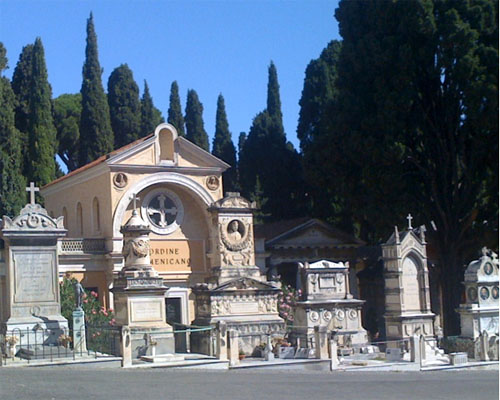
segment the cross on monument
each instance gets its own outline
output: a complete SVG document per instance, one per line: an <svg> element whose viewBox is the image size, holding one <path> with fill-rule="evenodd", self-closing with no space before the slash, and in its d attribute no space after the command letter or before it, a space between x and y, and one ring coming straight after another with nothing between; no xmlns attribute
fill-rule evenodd
<svg viewBox="0 0 500 400"><path fill-rule="evenodd" d="M140 199L140 197L138 197L136 193L134 193L130 196L130 200L134 201L133 202L133 211L136 212L137 204L137 203Z"/></svg>
<svg viewBox="0 0 500 400"><path fill-rule="evenodd" d="M408 229L410 230L414 228L412 227L411 222L413 218L410 213L409 213L407 217L408 223Z"/></svg>
<svg viewBox="0 0 500 400"><path fill-rule="evenodd" d="M167 226L166 218L166 214L169 214L174 215L178 212L176 207L168 208L165 207L165 200L168 198L162 194L157 197L159 204L159 209L157 209L150 207L148 209L148 214L150 215L159 214L160 216L160 220L159 224L162 228Z"/></svg>
<svg viewBox="0 0 500 400"><path fill-rule="evenodd" d="M35 205L36 204L35 197L35 192L39 192L40 189L34 185L34 182L30 182L30 186L25 189L27 190L25 191L30 192L30 203L31 205Z"/></svg>

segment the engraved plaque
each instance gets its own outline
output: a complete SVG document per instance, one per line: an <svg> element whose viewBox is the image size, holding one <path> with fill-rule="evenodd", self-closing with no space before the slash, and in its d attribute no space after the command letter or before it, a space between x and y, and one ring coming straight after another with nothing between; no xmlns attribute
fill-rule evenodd
<svg viewBox="0 0 500 400"><path fill-rule="evenodd" d="M15 285L14 302L18 303L35 302L49 302L56 301L56 294L54 286L54 276L55 270L53 253L39 253L14 253L14 275Z"/></svg>
<svg viewBox="0 0 500 400"><path fill-rule="evenodd" d="M258 313L259 309L258 304L258 302L247 302L243 303L234 303L230 304L231 315L232 314L251 314Z"/></svg>
<svg viewBox="0 0 500 400"><path fill-rule="evenodd" d="M163 320L162 315L162 308L161 310L162 303L158 301L136 301L131 303L131 322L154 322Z"/></svg>
<svg viewBox="0 0 500 400"><path fill-rule="evenodd" d="M319 280L319 284L320 288L334 288L335 286L335 280L333 276L326 276L324 277L320 276Z"/></svg>

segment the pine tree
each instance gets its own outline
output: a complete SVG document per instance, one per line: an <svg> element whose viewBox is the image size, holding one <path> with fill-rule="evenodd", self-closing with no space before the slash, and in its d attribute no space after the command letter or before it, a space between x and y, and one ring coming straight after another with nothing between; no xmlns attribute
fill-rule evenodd
<svg viewBox="0 0 500 400"><path fill-rule="evenodd" d="M138 86L134 80L132 71L127 64L122 64L111 72L108 82L108 102L110 113L111 126L114 134L114 147L119 148L138 139L140 134L141 115L139 94L139 90Z"/></svg>
<svg viewBox="0 0 500 400"><path fill-rule="evenodd" d="M203 117L203 107L195 90L188 90L188 91L185 115L186 133L186 138L203 149L209 152L209 145L208 136L204 128Z"/></svg>
<svg viewBox="0 0 500 400"><path fill-rule="evenodd" d="M223 174L224 191L234 192L237 188L237 175L236 152L229 129L223 96L220 94L217 101L216 122L215 133L212 148L212 154L232 166L226 171Z"/></svg>
<svg viewBox="0 0 500 400"><path fill-rule="evenodd" d="M164 119L160 110L155 107L153 103L153 100L150 94L148 85L146 81L144 81L144 90L143 95L141 99L141 125L140 136L143 137L148 135L152 133L158 125L164 122Z"/></svg>
<svg viewBox="0 0 500 400"><path fill-rule="evenodd" d="M171 85L170 100L168 114L168 122L175 127L177 131L179 136L185 136L185 121L182 112L179 93L178 85L176 81L173 81Z"/></svg>
<svg viewBox="0 0 500 400"><path fill-rule="evenodd" d="M22 173L21 140L21 133L15 128L15 113L16 97L7 78L1 76L0 79L0 215L16 216L25 203L25 179ZM6 50L0 41L0 74L7 68Z"/></svg>
<svg viewBox="0 0 500 400"><path fill-rule="evenodd" d="M63 94L53 100L53 118L57 133L58 149L57 153L66 166L69 171L75 170L78 166L79 139L80 135L79 125L82 111L81 102L81 94Z"/></svg>
<svg viewBox="0 0 500 400"><path fill-rule="evenodd" d="M56 137L56 131L54 126L52 117L51 88L48 82L48 76L45 61L44 50L40 38L37 38L33 47L32 70L32 83L30 88L28 126L28 141L29 145L28 149L29 161L27 169L29 181L32 181L39 185L44 185L55 179L56 166L55 165Z"/></svg>
<svg viewBox="0 0 500 400"><path fill-rule="evenodd" d="M102 71L98 59L97 38L94 27L92 12L87 22L86 59L83 68L83 80L81 89L82 101L82 111L80 125L80 139L79 162L80 166L92 161L100 156L109 152L113 149L113 132L111 127L109 111L106 95L103 88L101 79Z"/></svg>

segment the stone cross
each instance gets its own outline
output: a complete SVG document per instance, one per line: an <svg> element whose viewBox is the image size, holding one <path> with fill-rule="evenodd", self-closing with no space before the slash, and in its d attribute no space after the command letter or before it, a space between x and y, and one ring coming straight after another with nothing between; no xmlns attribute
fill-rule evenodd
<svg viewBox="0 0 500 400"><path fill-rule="evenodd" d="M152 208L148 209L148 214L150 215L159 214L160 216L160 220L159 224L162 228L167 226L166 219L166 214L169 214L174 215L178 212L176 207L168 208L165 207L165 200L168 198L162 194L158 197L159 205L159 209L156 209Z"/></svg>
<svg viewBox="0 0 500 400"><path fill-rule="evenodd" d="M133 211L136 211L137 206L137 202L140 200L140 196L139 198L136 193L133 193L130 197L130 198L133 202Z"/></svg>
<svg viewBox="0 0 500 400"><path fill-rule="evenodd" d="M40 189L34 185L34 182L30 182L30 186L25 189L27 190L25 191L30 192L30 201L31 205L35 205L36 204L35 197L35 192L39 192Z"/></svg>
<svg viewBox="0 0 500 400"><path fill-rule="evenodd" d="M408 214L407 218L408 222L408 228L409 230L413 229L412 224L411 226L411 222L413 218L411 215L412 214Z"/></svg>

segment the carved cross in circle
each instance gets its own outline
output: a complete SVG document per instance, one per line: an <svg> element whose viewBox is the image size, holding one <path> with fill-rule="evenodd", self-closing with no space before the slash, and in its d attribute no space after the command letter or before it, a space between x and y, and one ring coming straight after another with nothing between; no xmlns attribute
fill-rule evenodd
<svg viewBox="0 0 500 400"><path fill-rule="evenodd" d="M157 223L161 228L167 227L169 224L167 220L167 214L171 215L175 218L177 214L178 210L175 206L168 208L165 204L166 200L171 200L162 194L156 197L158 204L157 208L153 206L154 201L150 202L147 211L150 216L159 215L160 219Z"/></svg>
<svg viewBox="0 0 500 400"><path fill-rule="evenodd" d="M25 189L27 190L25 191L30 192L30 202L33 206L34 205L36 204L35 199L35 192L39 192L40 189L34 185L34 182L30 182L30 186Z"/></svg>

